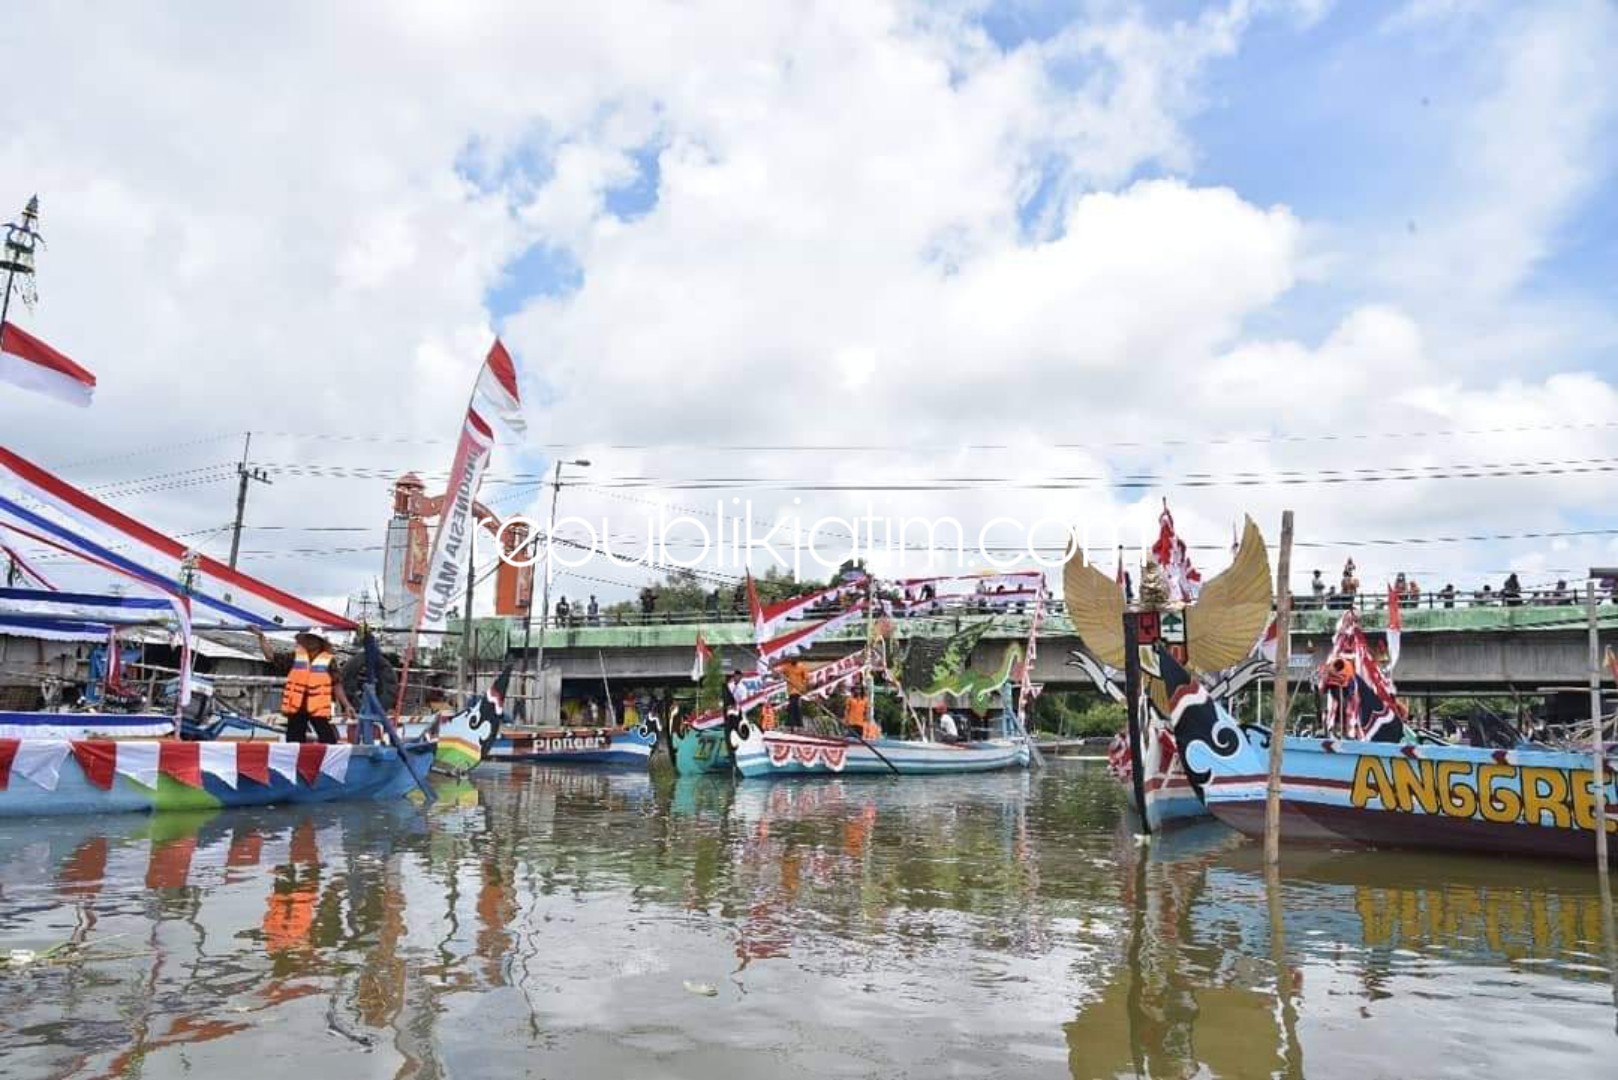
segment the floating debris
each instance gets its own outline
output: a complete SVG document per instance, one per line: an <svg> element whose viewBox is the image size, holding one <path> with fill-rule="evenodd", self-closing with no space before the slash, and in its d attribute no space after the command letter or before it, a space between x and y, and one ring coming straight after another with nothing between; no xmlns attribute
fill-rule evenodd
<svg viewBox="0 0 1618 1080"><path fill-rule="evenodd" d="M704 982L689 980L684 980L683 985L685 990L691 993L703 996L717 996L718 990L714 985Z"/></svg>

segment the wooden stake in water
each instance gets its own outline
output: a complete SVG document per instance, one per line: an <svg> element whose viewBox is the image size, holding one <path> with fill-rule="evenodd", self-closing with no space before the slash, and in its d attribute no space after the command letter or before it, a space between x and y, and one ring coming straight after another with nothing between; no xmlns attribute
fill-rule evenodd
<svg viewBox="0 0 1618 1080"><path fill-rule="evenodd" d="M1289 710L1288 691L1288 668L1290 657L1291 592L1289 582L1293 529L1293 512L1288 510L1283 512L1278 569L1278 582L1276 616L1277 628L1277 652L1275 666L1273 719L1271 724L1269 766L1266 799L1265 836L1265 857L1267 865L1276 865L1279 855L1281 771L1285 733Z"/></svg>
<svg viewBox="0 0 1618 1080"><path fill-rule="evenodd" d="M1589 685L1593 729L1592 740L1592 781L1595 793L1595 846L1598 872L1604 880L1608 872L1608 850L1606 830L1606 791L1604 730L1600 683L1601 678L1597 603L1594 580L1586 582L1586 602L1589 642Z"/></svg>

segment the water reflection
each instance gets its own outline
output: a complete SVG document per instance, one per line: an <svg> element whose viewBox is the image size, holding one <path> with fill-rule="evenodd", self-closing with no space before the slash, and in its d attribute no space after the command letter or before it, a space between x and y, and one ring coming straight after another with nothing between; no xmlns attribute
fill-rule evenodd
<svg viewBox="0 0 1618 1080"><path fill-rule="evenodd" d="M57 950L29 966L0 972L0 1039L7 1077L168 1077L210 1068L418 1078L506 1074L746 1077L791 1067L806 1075L1123 1076L1607 1075L1618 1042L1600 893L1580 868L1385 854L1290 854L1272 888L1252 846L1213 824L1137 846L1121 822L1116 788L1096 770L1061 765L1044 773L910 784L877 777L777 784L510 765L448 788L429 812L409 803L232 811L201 817L75 819L0 824L0 949Z"/></svg>

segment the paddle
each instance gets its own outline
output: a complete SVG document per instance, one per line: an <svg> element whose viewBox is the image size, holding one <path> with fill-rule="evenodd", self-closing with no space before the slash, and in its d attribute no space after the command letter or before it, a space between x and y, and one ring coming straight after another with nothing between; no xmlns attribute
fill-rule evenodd
<svg viewBox="0 0 1618 1080"><path fill-rule="evenodd" d="M838 728L842 728L844 736L854 738L864 746L890 769L894 776L902 775L894 764L859 733L851 729L845 728L835 717L831 717L832 721ZM817 701L816 705L824 711ZM828 717L831 713L827 712Z"/></svg>
<svg viewBox="0 0 1618 1080"><path fill-rule="evenodd" d="M367 677L362 697L361 712L361 722L380 722L406 770L410 773L417 786L421 790L428 806L436 801L436 793L416 767L391 719L381 705L376 693L377 675L380 664L380 648L374 635L367 633L364 643Z"/></svg>

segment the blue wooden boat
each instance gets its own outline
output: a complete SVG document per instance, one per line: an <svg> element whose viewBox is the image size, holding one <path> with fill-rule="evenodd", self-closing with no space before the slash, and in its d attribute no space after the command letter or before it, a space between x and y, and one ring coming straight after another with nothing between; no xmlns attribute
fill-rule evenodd
<svg viewBox="0 0 1618 1080"><path fill-rule="evenodd" d="M657 732L651 725L644 723L634 728L559 728L507 727L501 730L486 754L486 760L492 761L609 766L635 766L646 767L658 740Z"/></svg>
<svg viewBox="0 0 1618 1080"><path fill-rule="evenodd" d="M718 714L708 714L694 719L681 731L670 735L676 771L682 776L695 775L705 772L728 772L732 770L731 757L723 717Z"/></svg>
<svg viewBox="0 0 1618 1080"><path fill-rule="evenodd" d="M402 752L391 747L237 741L202 742L167 739L0 739L0 817L209 809L399 797L417 784L404 755L414 757L416 770L426 771L435 749L431 742L408 745Z"/></svg>
<svg viewBox="0 0 1618 1080"><path fill-rule="evenodd" d="M1288 737L1283 744L1281 805L1282 833L1287 842L1346 843L1408 848L1429 848L1501 854L1590 858L1594 855L1596 798L1606 799L1608 834L1618 833L1618 790L1613 770L1618 764L1609 751L1606 782L1600 795L1595 791L1591 756L1563 751L1525 748L1497 749L1439 744L1405 744ZM1251 836L1263 836L1270 735L1265 729L1239 726L1226 715L1209 740L1200 740L1185 749L1189 768L1209 775L1202 794L1210 811L1227 824Z"/></svg>

